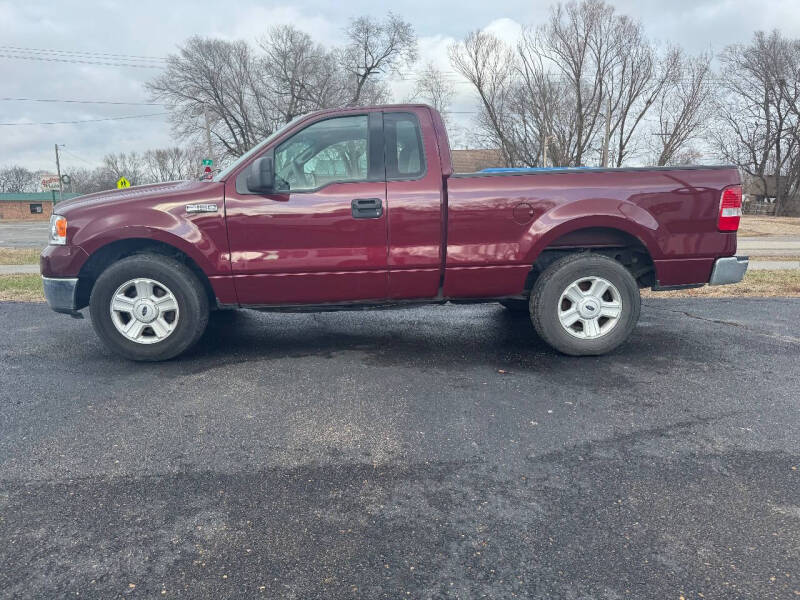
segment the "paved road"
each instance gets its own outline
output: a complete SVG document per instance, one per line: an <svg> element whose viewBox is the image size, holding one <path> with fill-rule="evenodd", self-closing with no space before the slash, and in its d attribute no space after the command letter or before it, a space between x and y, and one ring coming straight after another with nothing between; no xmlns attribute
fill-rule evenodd
<svg viewBox="0 0 800 600"><path fill-rule="evenodd" d="M800 261L794 260L758 260L758 257L751 257L748 267L748 270L800 270Z"/></svg>
<svg viewBox="0 0 800 600"><path fill-rule="evenodd" d="M800 309L799 300L660 300L647 300L632 343L608 358L572 359L555 354L534 338L529 322L492 305L313 315L239 313L219 315L193 354L166 364L136 365L113 357L98 344L88 322L53 314L43 305L0 302L0 598L325 598L688 598L792 598L800 592Z"/></svg>
<svg viewBox="0 0 800 600"><path fill-rule="evenodd" d="M26 264L22 265L0 265L0 275L17 274L37 274L40 272L40 268L38 264Z"/></svg>
<svg viewBox="0 0 800 600"><path fill-rule="evenodd" d="M744 255L749 255L754 258L761 256L800 256L800 236L780 235L782 236L743 237L738 239L737 251Z"/></svg>
<svg viewBox="0 0 800 600"><path fill-rule="evenodd" d="M0 222L0 247L42 247L47 246L48 222L33 222L29 223L23 222Z"/></svg>

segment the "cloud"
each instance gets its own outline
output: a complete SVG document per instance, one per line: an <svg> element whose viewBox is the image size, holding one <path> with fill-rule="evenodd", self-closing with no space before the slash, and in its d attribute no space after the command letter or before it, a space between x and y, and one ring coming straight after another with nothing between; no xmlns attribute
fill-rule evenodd
<svg viewBox="0 0 800 600"><path fill-rule="evenodd" d="M515 20L508 18L501 18L490 22L483 30L494 35L508 44L514 46L518 42L521 37L523 28L523 24Z"/></svg>
<svg viewBox="0 0 800 600"><path fill-rule="evenodd" d="M421 64L430 61L447 72L457 89L453 111L464 112L476 109L474 93L449 66L447 46L473 29L486 29L511 44L517 40L523 25L536 25L547 20L550 3L512 0L496 3L456 0L407 0L378 5L371 0L350 0L345 4L319 0L303 0L267 4L254 0L225 3L218 0L163 0L72 2L65 0L0 0L0 45L120 54L165 56L192 34L254 41L272 25L288 23L307 31L326 46L341 43L342 31L350 17L366 14L381 16L390 8L413 23L419 33ZM755 30L779 27L786 35L800 38L800 11L795 0L670 0L615 0L616 10L640 20L651 38L682 45L692 52L722 49L725 45L749 40ZM168 122L163 117L136 120L49 126L0 127L0 165L19 163L34 168L53 168L53 143L64 143L72 154L97 163L106 152L140 151L173 143ZM122 100L144 103L148 98L142 84L154 74L154 70L0 58L0 79L3 83L2 97ZM0 102L0 122L74 120L159 112L158 107ZM404 99L413 91L415 69L392 85L398 99ZM86 165L67 154L65 160ZM470 116L461 116L465 125Z"/></svg>
<svg viewBox="0 0 800 600"><path fill-rule="evenodd" d="M335 23L319 15L306 15L293 6L277 6L273 7L253 6L236 3L231 9L231 17L234 23L231 32L232 38L254 41L263 36L270 27L278 25L292 25L311 35L318 42L327 46L337 44L341 41L343 23Z"/></svg>

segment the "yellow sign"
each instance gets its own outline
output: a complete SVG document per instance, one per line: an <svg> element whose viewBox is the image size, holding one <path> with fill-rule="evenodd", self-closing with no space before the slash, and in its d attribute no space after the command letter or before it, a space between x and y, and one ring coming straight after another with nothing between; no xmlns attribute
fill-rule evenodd
<svg viewBox="0 0 800 600"><path fill-rule="evenodd" d="M117 187L118 189L122 189L130 187L131 185L129 180L123 176L117 182Z"/></svg>

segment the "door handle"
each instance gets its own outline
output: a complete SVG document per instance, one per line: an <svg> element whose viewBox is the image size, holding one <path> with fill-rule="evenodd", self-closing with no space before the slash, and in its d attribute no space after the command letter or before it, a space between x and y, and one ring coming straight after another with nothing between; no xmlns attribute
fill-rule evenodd
<svg viewBox="0 0 800 600"><path fill-rule="evenodd" d="M378 198L363 198L361 199L353 199L351 203L352 214L353 218L360 219L372 219L379 218L383 215L382 199Z"/></svg>

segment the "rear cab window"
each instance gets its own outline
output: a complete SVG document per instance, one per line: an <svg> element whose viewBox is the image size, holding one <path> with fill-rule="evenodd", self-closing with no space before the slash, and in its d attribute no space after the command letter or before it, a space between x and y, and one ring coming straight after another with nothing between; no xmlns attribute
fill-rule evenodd
<svg viewBox="0 0 800 600"><path fill-rule="evenodd" d="M409 179L417 179L423 177L427 170L423 143L419 121L414 113L391 112L393 113L384 113L384 129L386 176L388 180Z"/></svg>

